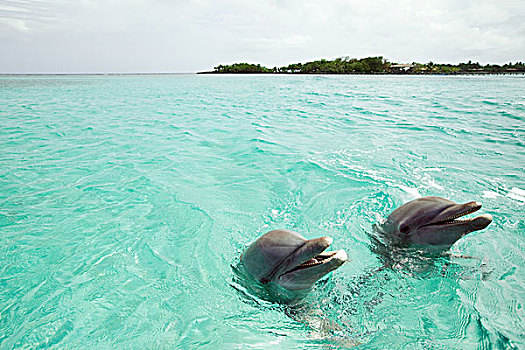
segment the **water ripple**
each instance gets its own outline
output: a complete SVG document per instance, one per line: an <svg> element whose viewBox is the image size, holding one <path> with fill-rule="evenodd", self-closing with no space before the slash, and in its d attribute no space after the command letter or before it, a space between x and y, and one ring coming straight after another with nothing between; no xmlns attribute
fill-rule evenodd
<svg viewBox="0 0 525 350"><path fill-rule="evenodd" d="M0 219L0 348L124 348L247 348L343 348L360 344L365 348L520 348L524 346L523 312L524 278L523 158L525 111L523 77L252 76L178 76L0 77ZM308 237L331 235L335 246L348 251L351 261L317 286L306 301L314 313L291 318L284 307L258 300L240 287L233 270L246 246L259 235L273 228L292 228ZM372 226L405 201L424 195L440 195L460 202L480 199L495 221L488 229L467 236L453 247L454 253L473 257L430 260L411 256L395 270L382 270L371 238Z"/></svg>

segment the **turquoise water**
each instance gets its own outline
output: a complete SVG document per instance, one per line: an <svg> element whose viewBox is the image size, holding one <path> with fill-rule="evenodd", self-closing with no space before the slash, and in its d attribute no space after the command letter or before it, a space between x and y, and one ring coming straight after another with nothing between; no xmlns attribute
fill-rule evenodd
<svg viewBox="0 0 525 350"><path fill-rule="evenodd" d="M358 343L360 348L453 349L496 349L525 347L524 281L525 129L525 77L267 76L172 76L116 76L0 77L0 348L78 348L241 349L340 348ZM286 307L266 302L248 294L234 272L241 251L260 235L273 228L290 228L310 238L323 235L334 237L334 248L346 250L351 261L319 283L304 303L338 327L327 333L312 321L301 322L289 316ZM486 229L462 238L451 251L468 257L435 258L424 272L409 263L402 269L373 272L382 265L371 246L372 225L409 200L426 195L438 195L460 202L478 200L485 204L481 212L494 215L494 222Z"/></svg>

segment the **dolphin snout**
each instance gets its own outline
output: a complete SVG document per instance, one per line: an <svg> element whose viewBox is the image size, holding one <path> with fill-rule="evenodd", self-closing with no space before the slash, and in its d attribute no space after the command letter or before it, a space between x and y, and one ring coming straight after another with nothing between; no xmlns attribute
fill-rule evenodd
<svg viewBox="0 0 525 350"><path fill-rule="evenodd" d="M333 242L333 240L332 238L328 236L325 236L317 239L313 239L313 241L316 241L321 245L325 247L325 249L329 247Z"/></svg>
<svg viewBox="0 0 525 350"><path fill-rule="evenodd" d="M304 248L302 249L305 251L311 252L310 254L316 255L321 253L325 250L333 243L333 239L331 237L325 236L324 237L316 238L308 240L307 241Z"/></svg>
<svg viewBox="0 0 525 350"><path fill-rule="evenodd" d="M492 215L488 214L484 214L478 217L477 217L471 221L472 225L476 231L481 230L485 228L491 223L493 219Z"/></svg>
<svg viewBox="0 0 525 350"><path fill-rule="evenodd" d="M338 250L335 255L334 255L332 259L336 261L337 261L341 262L339 266L341 265L348 260L348 256L346 252L345 251L341 249L342 250Z"/></svg>

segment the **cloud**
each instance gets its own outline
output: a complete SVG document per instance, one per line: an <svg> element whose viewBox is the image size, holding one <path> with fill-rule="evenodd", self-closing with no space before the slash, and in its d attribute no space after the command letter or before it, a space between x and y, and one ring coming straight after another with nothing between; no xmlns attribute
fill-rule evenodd
<svg viewBox="0 0 525 350"><path fill-rule="evenodd" d="M301 46L305 45L313 39L309 36L301 35L289 35L291 36L279 37L264 38L252 39L244 39L249 44L254 44L259 43L263 46L269 48L277 49L283 47L297 46Z"/></svg>
<svg viewBox="0 0 525 350"><path fill-rule="evenodd" d="M30 31L25 21L20 19L14 18L0 18L0 28L2 25L6 27L10 30L17 32L26 32Z"/></svg>
<svg viewBox="0 0 525 350"><path fill-rule="evenodd" d="M206 70L218 64L239 61L250 61L272 66L325 57L330 58L343 56L360 57L380 55L397 62L429 61L453 63L467 59L483 62L501 63L523 59L525 48L525 1L508 0L402 0L395 2L383 0L358 1L354 0L225 0L220 2L207 0L178 1L160 0L83 0L75 1L22 0L18 1L4 1L0 7L0 45L4 48L0 60L0 71L48 71L58 69L65 71L191 71Z"/></svg>

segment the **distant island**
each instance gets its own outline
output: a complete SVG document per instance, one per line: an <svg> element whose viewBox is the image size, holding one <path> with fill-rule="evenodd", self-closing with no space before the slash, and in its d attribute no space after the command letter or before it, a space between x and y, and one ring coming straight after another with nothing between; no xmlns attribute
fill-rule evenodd
<svg viewBox="0 0 525 350"><path fill-rule="evenodd" d="M199 72L198 74L234 74L238 73L275 74L399 74L420 75L424 74L441 75L468 74L502 74L525 73L525 64L522 62L510 63L502 65L489 64L483 65L471 61L455 65L451 64L440 64L431 62L425 63L419 63L415 62L408 64L392 63L380 56L358 59L345 57L328 60L324 59L303 63L296 63L281 67L268 68L258 64L240 63L236 63L229 65L219 65L215 67L213 71L205 72Z"/></svg>

